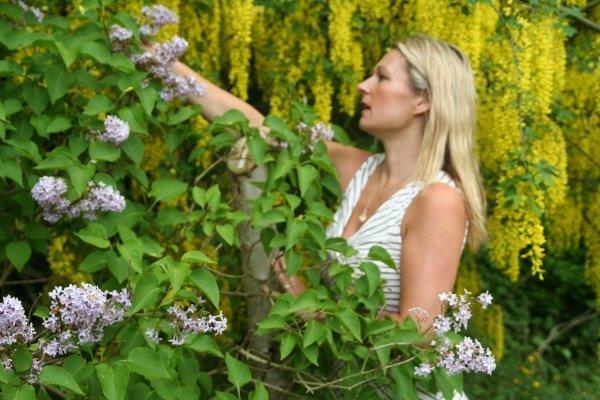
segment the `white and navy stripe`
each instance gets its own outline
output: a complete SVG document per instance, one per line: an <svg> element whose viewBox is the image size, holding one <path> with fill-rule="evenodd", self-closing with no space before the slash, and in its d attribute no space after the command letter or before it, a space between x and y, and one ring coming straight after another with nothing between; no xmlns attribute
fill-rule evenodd
<svg viewBox="0 0 600 400"><path fill-rule="evenodd" d="M359 252L355 255L345 259L340 253L329 251L330 256L356 267L367 258L370 248L375 245L379 245L387 250L399 269L395 270L380 262L370 260L380 267L381 275L384 280L384 291L386 302L386 311L398 311L400 296L400 263L402 247L401 224L406 210L411 202L424 186L419 182L411 182L403 187L387 199L355 233L346 240ZM328 237L341 237L344 229L348 222L364 188L375 169L383 161L385 154L379 153L369 157L356 172L345 190L340 206L334 215L334 219L326 232ZM445 171L439 171L435 180L459 190L453 179ZM466 226L463 247L466 240L467 228ZM363 272L357 270L357 276Z"/></svg>

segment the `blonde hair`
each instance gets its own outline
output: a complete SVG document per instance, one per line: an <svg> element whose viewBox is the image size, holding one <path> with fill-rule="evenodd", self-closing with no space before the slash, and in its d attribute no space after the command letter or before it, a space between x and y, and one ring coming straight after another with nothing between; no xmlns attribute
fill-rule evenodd
<svg viewBox="0 0 600 400"><path fill-rule="evenodd" d="M454 46L426 36L414 36L397 43L395 47L406 58L410 79L414 90L425 92L431 105L426 116L426 122L417 167L418 179L426 185L435 181L436 172L443 169L456 180L464 195L467 205L469 233L468 240L471 248L476 249L487 237L485 226L486 206L484 191L474 150L475 112L476 94L472 70L467 56Z"/></svg>

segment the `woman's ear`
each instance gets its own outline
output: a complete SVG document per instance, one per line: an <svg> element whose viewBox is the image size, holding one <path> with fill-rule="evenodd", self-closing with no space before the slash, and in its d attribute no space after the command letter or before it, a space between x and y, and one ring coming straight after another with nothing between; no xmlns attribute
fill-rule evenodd
<svg viewBox="0 0 600 400"><path fill-rule="evenodd" d="M414 113L415 115L419 115L428 112L430 108L429 94L425 89L418 94L417 99L415 106Z"/></svg>

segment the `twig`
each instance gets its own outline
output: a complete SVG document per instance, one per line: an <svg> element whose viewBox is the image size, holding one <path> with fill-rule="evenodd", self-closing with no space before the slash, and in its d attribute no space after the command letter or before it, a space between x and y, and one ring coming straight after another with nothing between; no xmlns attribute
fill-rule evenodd
<svg viewBox="0 0 600 400"><path fill-rule="evenodd" d="M209 166L200 174L194 179L194 185L197 185L202 179L205 176L220 163L224 161L225 160L225 156L221 156Z"/></svg>
<svg viewBox="0 0 600 400"><path fill-rule="evenodd" d="M600 0L592 0L581 10L586 11L587 11L593 8L597 5L600 4Z"/></svg>
<svg viewBox="0 0 600 400"><path fill-rule="evenodd" d="M37 283L45 282L50 280L52 278L34 278L36 279L31 279L12 281L8 281L4 282L1 286L20 285L24 284Z"/></svg>
<svg viewBox="0 0 600 400"><path fill-rule="evenodd" d="M264 386L274 390L285 394L288 396L290 396L301 399L304 399L305 397L294 393L280 387L263 381L259 381L255 379L252 380L255 382L261 382Z"/></svg>
<svg viewBox="0 0 600 400"><path fill-rule="evenodd" d="M564 14L572 18L593 30L600 32L600 25L578 13L574 12L570 9L566 7L562 7L562 10Z"/></svg>
<svg viewBox="0 0 600 400"><path fill-rule="evenodd" d="M11 265L7 263L5 266L4 270L1 277L0 278L0 287L4 286L6 280L12 271L12 267Z"/></svg>
<svg viewBox="0 0 600 400"><path fill-rule="evenodd" d="M547 336L542 343L538 346L536 351L541 355L549 345L553 341L570 329L574 328L576 326L580 325L597 317L600 316L600 312L596 311L597 312L588 312L580 315L566 322L557 325L552 328Z"/></svg>

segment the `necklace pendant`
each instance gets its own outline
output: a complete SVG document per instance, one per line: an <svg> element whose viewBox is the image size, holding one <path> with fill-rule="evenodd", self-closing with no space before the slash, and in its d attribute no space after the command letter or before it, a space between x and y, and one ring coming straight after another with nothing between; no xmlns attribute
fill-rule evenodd
<svg viewBox="0 0 600 400"><path fill-rule="evenodd" d="M358 219L361 224L365 222L367 219L367 210L365 207L361 213L358 218Z"/></svg>

